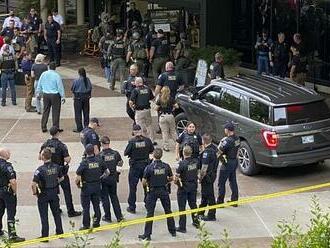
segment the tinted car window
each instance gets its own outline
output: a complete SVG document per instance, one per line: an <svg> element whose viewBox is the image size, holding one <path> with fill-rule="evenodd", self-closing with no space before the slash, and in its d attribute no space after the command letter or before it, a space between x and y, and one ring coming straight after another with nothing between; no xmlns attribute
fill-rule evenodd
<svg viewBox="0 0 330 248"><path fill-rule="evenodd" d="M220 101L221 95L221 88L219 87L212 87L200 97L203 99L207 101L207 102L212 104L218 106Z"/></svg>
<svg viewBox="0 0 330 248"><path fill-rule="evenodd" d="M249 101L249 106L250 118L254 120L265 124L269 124L269 106L254 99L250 98Z"/></svg>
<svg viewBox="0 0 330 248"><path fill-rule="evenodd" d="M274 117L275 125L288 125L306 123L318 121L328 119L330 118L330 109L328 105L327 105L325 101L319 101L317 102L309 103L305 104L293 105L277 108L274 108ZM279 118L279 113L281 113L281 118Z"/></svg>
<svg viewBox="0 0 330 248"><path fill-rule="evenodd" d="M220 103L220 107L238 114L240 113L240 109L241 97L239 93L232 91L228 90L224 92L223 92Z"/></svg>

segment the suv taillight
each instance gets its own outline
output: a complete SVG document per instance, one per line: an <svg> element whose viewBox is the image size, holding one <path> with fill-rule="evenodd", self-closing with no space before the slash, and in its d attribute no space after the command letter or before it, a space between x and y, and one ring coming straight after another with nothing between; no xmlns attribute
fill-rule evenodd
<svg viewBox="0 0 330 248"><path fill-rule="evenodd" d="M265 145L268 149L273 150L275 150L277 147L279 143L279 136L274 131L262 130L262 136L264 140Z"/></svg>

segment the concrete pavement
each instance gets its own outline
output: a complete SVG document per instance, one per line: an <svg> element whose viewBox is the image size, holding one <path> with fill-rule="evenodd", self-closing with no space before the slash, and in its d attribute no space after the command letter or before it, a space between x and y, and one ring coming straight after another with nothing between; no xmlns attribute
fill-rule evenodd
<svg viewBox="0 0 330 248"><path fill-rule="evenodd" d="M11 106L9 101L8 106L0 109L0 145L10 148L12 152L11 160L18 174L19 185L18 194L18 208L17 217L20 221L17 228L19 234L29 239L40 236L40 222L35 197L31 195L30 185L34 171L40 163L37 158L41 143L48 138L48 134L43 134L40 129L40 116L34 113L24 113L24 86L18 86L18 106ZM280 219L291 217L295 210L297 214L297 222L305 226L309 220L309 208L311 196L316 194L324 207L330 206L329 189L324 189L318 191L298 194L241 206L237 208L228 208L217 211L217 222L207 223L207 228L213 235L213 239L219 239L223 229L227 229L235 247L269 247L271 240L277 233L277 224ZM119 150L122 155L130 135L131 121L126 115L125 108L125 98L117 92L111 92L95 66L87 66L89 76L94 86L93 98L91 100L91 116L99 117L101 121L100 133L109 135L114 148ZM239 174L238 179L241 197L245 197L275 192L292 188L321 183L329 181L330 175L330 162L323 166L315 165L277 170L273 169L265 169L262 174L255 177L246 177ZM65 80L66 87L67 101L62 107L61 118L61 126L64 130L60 138L68 145L69 151L73 159L70 174L72 182L72 188L76 209L80 209L79 189L73 184L74 172L78 166L82 148L79 135L72 132L74 128L73 105L69 92L71 81L77 74L75 68L69 68L69 63L63 62L64 66L58 69ZM190 220L188 216L188 232L173 238L168 234L165 221L154 223L154 230L152 247L196 247L197 237L197 232L190 224ZM123 212L126 219L145 217L142 189L138 191L138 205L137 214L133 215L126 212L128 189L127 177L128 173L128 162L124 157L124 170L121 176L118 192ZM143 226L138 225L122 229L122 241L130 247L141 247L141 243L137 239L137 235L143 233ZM113 230L100 233L93 234L92 247L100 247L109 242L113 236ZM81 224L81 217L70 219L67 216L62 193L61 200L63 212L63 223L65 232L70 230L69 220L73 220L78 228ZM32 247L64 247L70 239L53 241L51 243L37 245ZM174 152L164 154L164 161L169 162L174 170L176 166ZM177 210L175 186L172 186L172 192L171 197L173 210ZM52 220L50 215L51 234L54 230ZM156 214L162 213L159 203ZM49 119L49 128L52 123Z"/></svg>

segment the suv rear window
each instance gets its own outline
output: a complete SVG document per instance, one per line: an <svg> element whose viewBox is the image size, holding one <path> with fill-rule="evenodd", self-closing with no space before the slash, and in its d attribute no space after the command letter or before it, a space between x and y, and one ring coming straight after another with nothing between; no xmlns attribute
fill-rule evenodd
<svg viewBox="0 0 330 248"><path fill-rule="evenodd" d="M274 125L288 125L306 123L318 121L328 119L330 118L330 108L325 101L319 101L317 102L309 103L305 104L293 105L282 107L274 108Z"/></svg>
<svg viewBox="0 0 330 248"><path fill-rule="evenodd" d="M249 101L249 108L250 118L254 120L265 124L269 124L269 107L265 104L258 101L254 99L250 98Z"/></svg>

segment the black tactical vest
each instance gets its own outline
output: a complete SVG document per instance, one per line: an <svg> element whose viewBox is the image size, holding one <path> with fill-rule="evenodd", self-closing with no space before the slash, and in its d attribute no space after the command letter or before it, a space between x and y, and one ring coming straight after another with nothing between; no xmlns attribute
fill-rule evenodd
<svg viewBox="0 0 330 248"><path fill-rule="evenodd" d="M103 170L101 166L101 162L98 157L94 157L88 157L87 158L84 162L86 166L87 169L83 172L82 177L83 182L88 183L100 183L101 181L100 177L102 176L103 172Z"/></svg>
<svg viewBox="0 0 330 248"><path fill-rule="evenodd" d="M188 182L197 182L198 168L198 163L199 163L198 159L189 158L180 162L185 164L185 168L184 173L180 174L180 177L183 183Z"/></svg>
<svg viewBox="0 0 330 248"><path fill-rule="evenodd" d="M116 40L114 44L112 46L111 50L111 54L113 59L120 58L124 58L125 56L125 42L122 40Z"/></svg>
<svg viewBox="0 0 330 248"><path fill-rule="evenodd" d="M15 62L14 55L10 54L3 54L3 59L1 69L6 71L6 70L10 71L10 70L14 71L15 69Z"/></svg>
<svg viewBox="0 0 330 248"><path fill-rule="evenodd" d="M165 57L169 56L170 47L167 38L163 37L159 39L160 43L159 42L159 46L156 47L155 54L156 57Z"/></svg>
<svg viewBox="0 0 330 248"><path fill-rule="evenodd" d="M59 184L58 180L59 176L59 166L51 162L50 163L46 163L42 166L40 168L40 172L43 180L42 183L43 184L42 187L44 189L55 189L57 188Z"/></svg>
<svg viewBox="0 0 330 248"><path fill-rule="evenodd" d="M148 87L147 86L143 86L135 89L139 92L138 93L135 104L137 110L141 110L150 108L150 91Z"/></svg>
<svg viewBox="0 0 330 248"><path fill-rule="evenodd" d="M130 156L130 159L133 161L144 161L148 162L149 160L149 154L151 149L150 146L149 142L147 142L147 138L142 136L138 136L134 138L129 142L132 142L133 146L132 152Z"/></svg>
<svg viewBox="0 0 330 248"><path fill-rule="evenodd" d="M167 177L168 177L168 173L166 170L165 164L161 161L154 161L149 165L152 169L151 176L148 183L149 183L149 187L152 188L166 187L168 182Z"/></svg>
<svg viewBox="0 0 330 248"><path fill-rule="evenodd" d="M47 148L50 149L51 153L52 153L51 160L52 162L61 166L65 165L64 164L64 159L62 156L60 145L60 141L56 139L48 139L44 145L46 149Z"/></svg>

